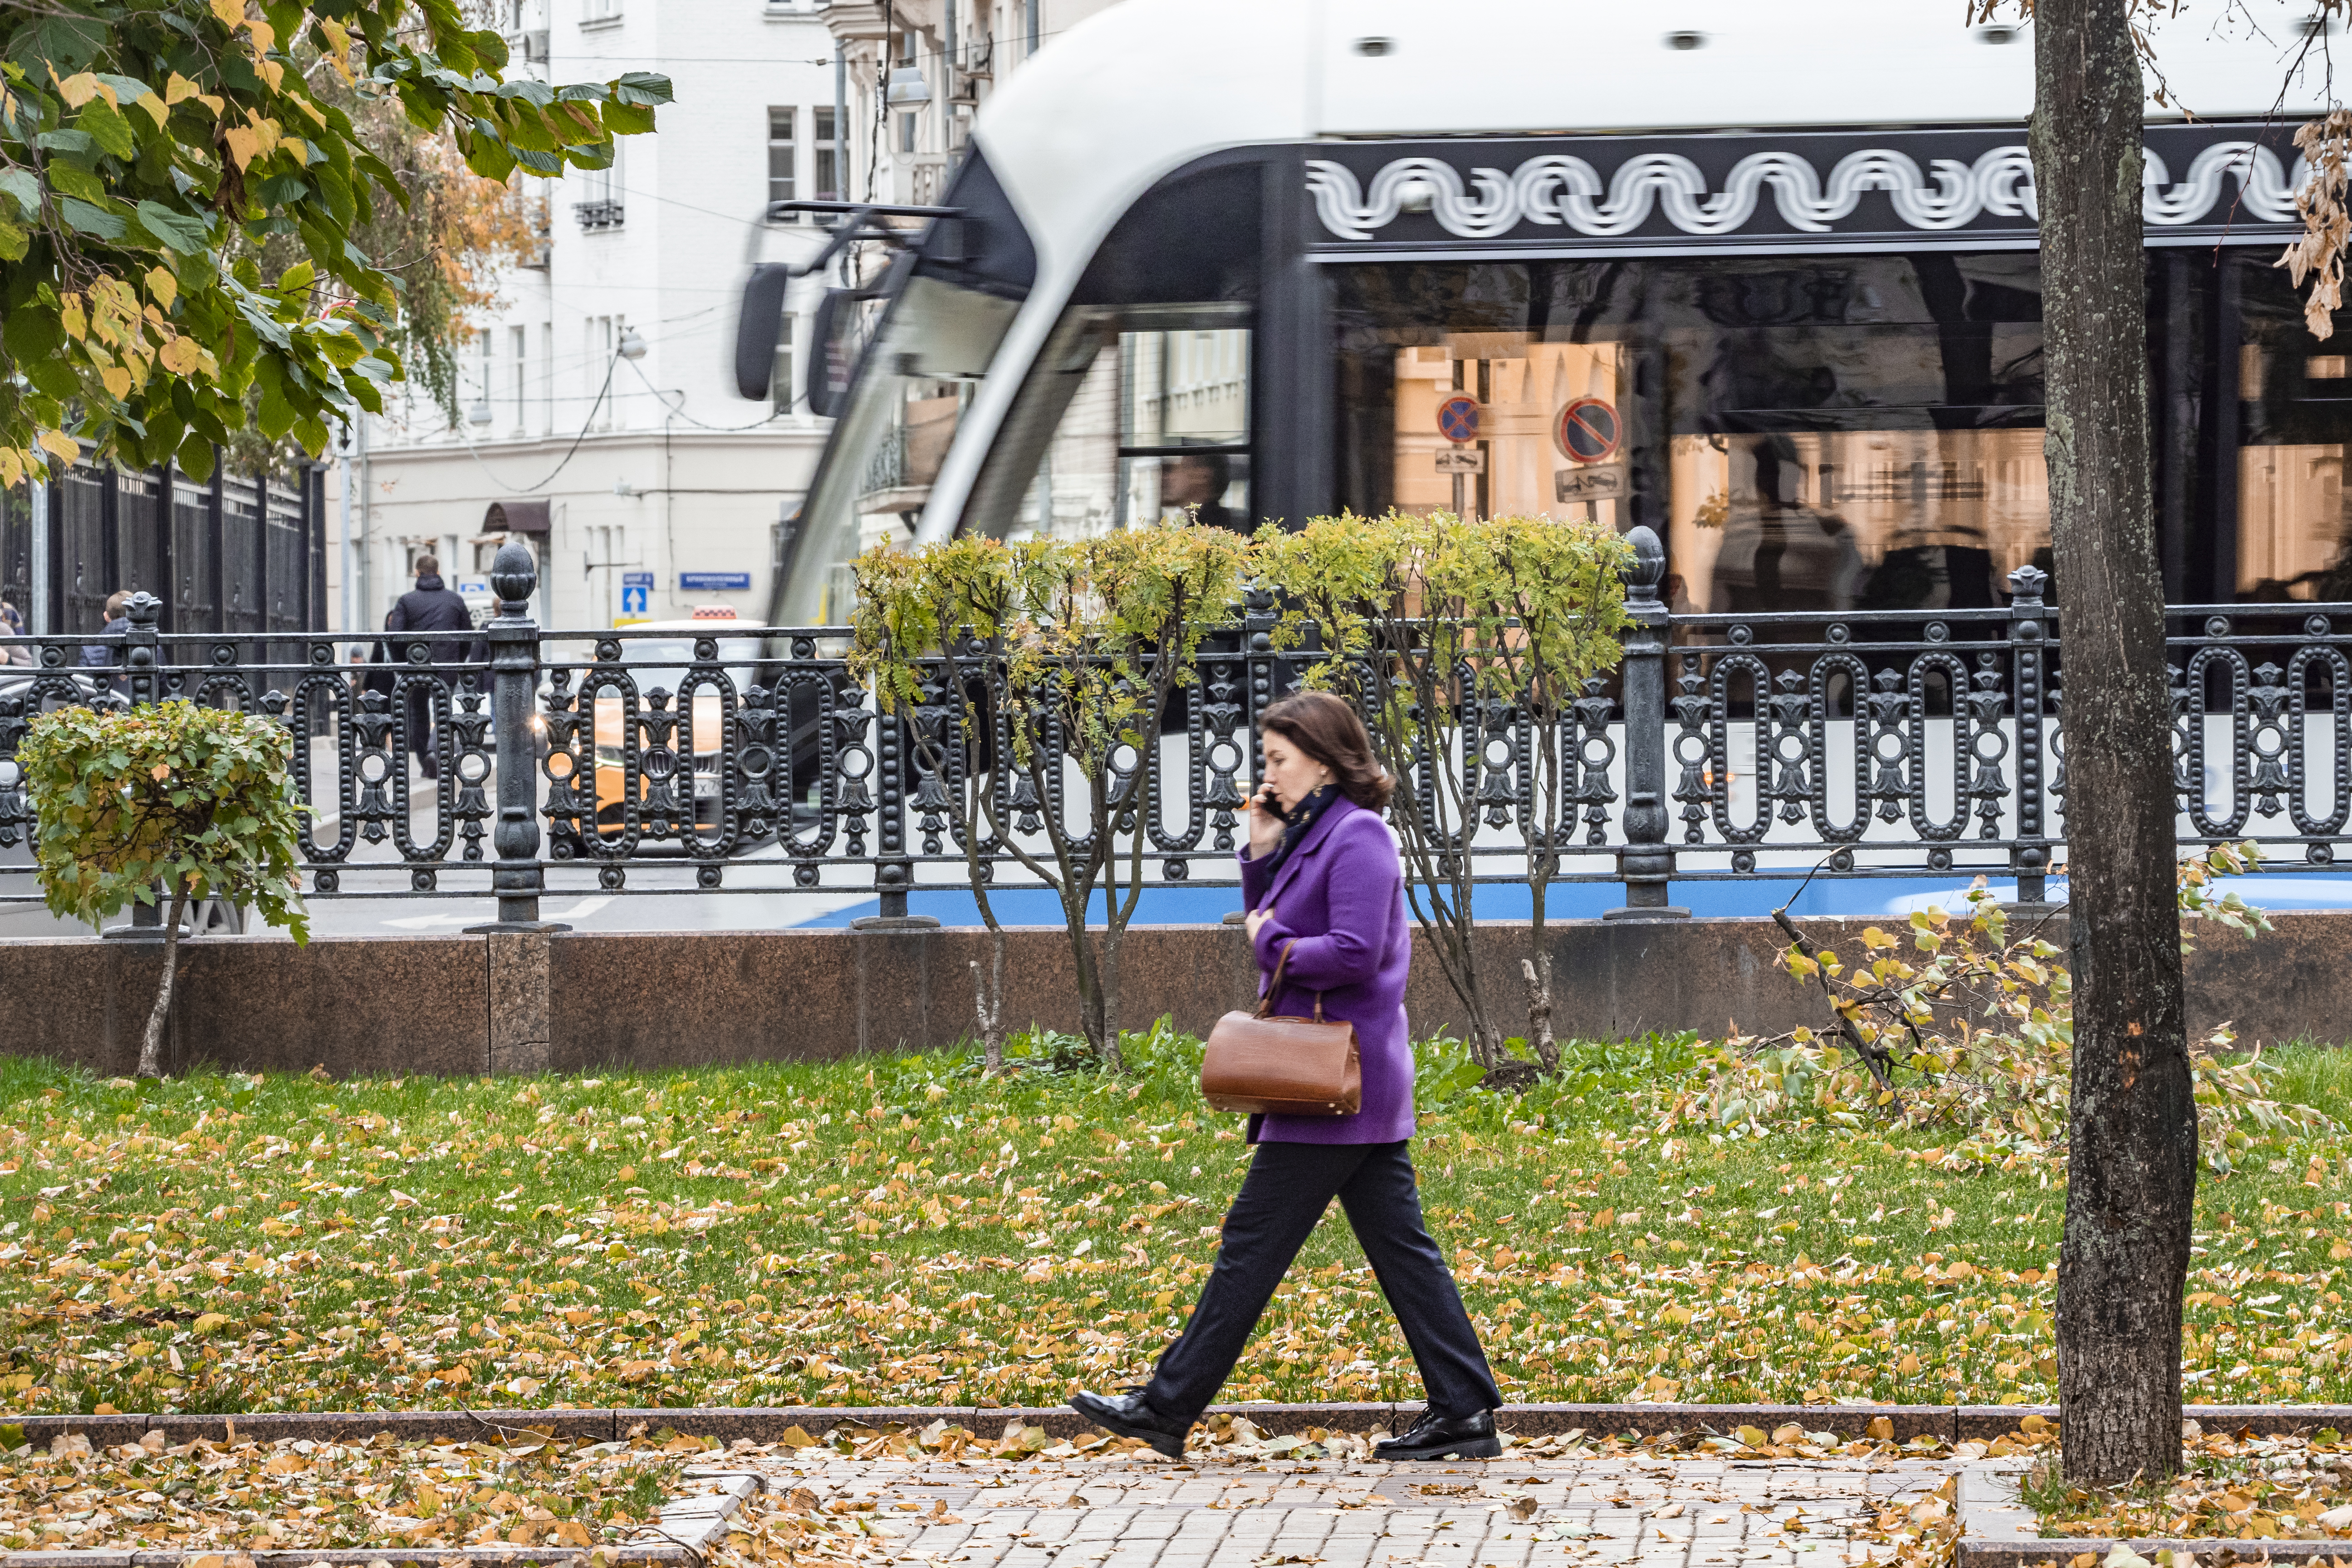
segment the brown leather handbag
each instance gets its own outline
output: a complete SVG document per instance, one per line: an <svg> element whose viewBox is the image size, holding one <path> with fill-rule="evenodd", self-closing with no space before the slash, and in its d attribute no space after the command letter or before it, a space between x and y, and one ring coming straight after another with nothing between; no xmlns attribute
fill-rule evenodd
<svg viewBox="0 0 2352 1568"><path fill-rule="evenodd" d="M1322 992L1317 992L1313 1019L1269 1016L1295 942L1286 945L1255 1012L1229 1011L1217 1022L1206 1045L1202 1071L1202 1089L1208 1104L1216 1110L1305 1116L1352 1115L1360 1110L1361 1085L1358 1039L1353 1023L1325 1020Z"/></svg>

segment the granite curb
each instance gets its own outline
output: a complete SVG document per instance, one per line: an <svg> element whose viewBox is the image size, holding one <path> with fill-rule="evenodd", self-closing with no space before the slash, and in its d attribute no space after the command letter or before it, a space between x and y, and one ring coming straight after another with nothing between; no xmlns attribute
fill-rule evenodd
<svg viewBox="0 0 2352 1568"><path fill-rule="evenodd" d="M482 1547L341 1549L269 1549L256 1551L40 1551L0 1552L0 1568L184 1568L209 1557L225 1568L306 1568L322 1563L332 1568L615 1568L619 1565L677 1564L694 1568L701 1562L698 1551L667 1542L591 1549L571 1547L552 1549L505 1545Z"/></svg>
<svg viewBox="0 0 2352 1568"><path fill-rule="evenodd" d="M1964 1468L1958 1490L1958 1509L1962 1535L1956 1546L1953 1568L2044 1568L2067 1563L2087 1552L2101 1561L2119 1544L2152 1562L2160 1550L2207 1560L2226 1552L2242 1561L2323 1561L2348 1554L2347 1542L2339 1540L2143 1539L2042 1536L2034 1512L2020 1501L2018 1478L2026 1466L2021 1458ZM2230 1407L2194 1407L2215 1413Z"/></svg>
<svg viewBox="0 0 2352 1568"><path fill-rule="evenodd" d="M2086 1552L2102 1560L2119 1543L2152 1562L2159 1550L2194 1556L2202 1561L2228 1552L2242 1562L2323 1561L2347 1554L2347 1542L2341 1540L2213 1540L2070 1538L2022 1540L1963 1538L1958 1544L1954 1568L2045 1568L2049 1564L2062 1564Z"/></svg>
<svg viewBox="0 0 2352 1568"><path fill-rule="evenodd" d="M503 1432L544 1428L563 1438L610 1441L664 1428L723 1442L772 1443L795 1426L813 1436L835 1427L924 1426L939 1420L989 1435L1013 1422L1042 1427L1051 1438L1075 1437L1095 1429L1069 1407L888 1406L647 1407L345 1412L262 1412L242 1415L0 1415L41 1447L60 1435L83 1435L99 1447L135 1442L152 1429L175 1445L198 1438L225 1442L231 1432L260 1442L363 1440L383 1432L411 1440L466 1440ZM1811 1405L1525 1404L1505 1405L1496 1415L1500 1426L1528 1438L1580 1429L1597 1436L1696 1431L1728 1432L1747 1424L1770 1430L1788 1422L1857 1438L1883 1416L1898 1442L1927 1436L1949 1442L1992 1439L2015 1430L2028 1415L2056 1420L2057 1406ZM1207 1416L1245 1417L1267 1431L1395 1429L1421 1409L1416 1403L1252 1404L1213 1405ZM2205 1428L2278 1436L2331 1426L2352 1431L2352 1405L2190 1405L2183 1413Z"/></svg>
<svg viewBox="0 0 2352 1568"><path fill-rule="evenodd" d="M709 1545L726 1532L746 1501L765 1485L758 1474L704 1469L687 1478L713 1489L665 1502L657 1511L659 1542L625 1543L599 1548L538 1548L512 1545L420 1549L405 1547L240 1551L41 1551L0 1552L0 1568L185 1568L208 1559L219 1568L308 1568L322 1563L331 1568L653 1568L654 1564L699 1568Z"/></svg>

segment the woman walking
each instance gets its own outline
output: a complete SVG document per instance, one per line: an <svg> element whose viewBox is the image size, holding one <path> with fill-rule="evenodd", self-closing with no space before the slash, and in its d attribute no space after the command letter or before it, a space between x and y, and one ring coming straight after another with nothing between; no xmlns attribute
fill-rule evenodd
<svg viewBox="0 0 2352 1568"><path fill-rule="evenodd" d="M1248 931L1263 976L1288 955L1274 1014L1305 1016L1321 992L1325 1016L1355 1025L1360 1058L1360 1110L1348 1116L1252 1116L1253 1162L1225 1221L1214 1267L1186 1328L1163 1353L1148 1385L1113 1396L1080 1392L1069 1403L1100 1426L1179 1458L1186 1434L1225 1382L1284 1273L1336 1195L1403 1331L1427 1393L1427 1408L1410 1430L1375 1449L1381 1459L1482 1458L1501 1453L1492 1415L1502 1400L1442 1253L1424 1225L1407 1143L1414 1126L1412 1054L1402 1001L1411 955L1397 848L1379 814L1393 788L1354 709L1330 693L1308 692L1277 701L1261 719L1265 777L1249 807L1249 843L1241 862Z"/></svg>

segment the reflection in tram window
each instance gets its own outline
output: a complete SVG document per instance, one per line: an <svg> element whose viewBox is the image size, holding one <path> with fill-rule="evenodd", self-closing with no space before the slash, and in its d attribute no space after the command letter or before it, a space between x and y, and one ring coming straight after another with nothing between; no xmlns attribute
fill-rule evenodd
<svg viewBox="0 0 2352 1568"><path fill-rule="evenodd" d="M2352 447L2352 380L2347 380L2347 355L2312 339L2303 319L2303 305L2281 274L2248 257L2235 262L2242 340L2237 360L2240 402L2234 586L2238 599L2252 602L2352 600L2352 523L2345 484L2347 447ZM2352 331L2352 311L2337 312L2336 344Z"/></svg>
<svg viewBox="0 0 2352 1568"><path fill-rule="evenodd" d="M1340 501L1363 511L1399 506L1649 524L1664 535L1678 608L1704 613L1998 606L2014 566L2050 563L2047 481L2042 455L2039 260L2030 253L1994 254L1398 265L1336 268ZM1441 405L1459 395L1480 405L1475 441L1454 442L1438 426Z"/></svg>
<svg viewBox="0 0 2352 1568"><path fill-rule="evenodd" d="M1677 569L1695 585L1692 608L1722 612L1990 607L2007 603L2002 585L2017 565L2050 566L2047 484L2040 428L1674 437L1673 530Z"/></svg>
<svg viewBox="0 0 2352 1568"><path fill-rule="evenodd" d="M1247 319L1239 307L1145 307L1122 312L1102 310L1064 369L1078 377L1008 536L1088 537L1112 530L1182 518L1192 508L1202 522L1239 530L1250 527L1248 460L1250 331L1227 322Z"/></svg>

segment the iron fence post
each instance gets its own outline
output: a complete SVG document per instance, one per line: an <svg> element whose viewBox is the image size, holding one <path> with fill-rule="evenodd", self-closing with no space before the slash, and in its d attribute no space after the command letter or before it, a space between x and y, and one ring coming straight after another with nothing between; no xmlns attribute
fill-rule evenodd
<svg viewBox="0 0 2352 1568"><path fill-rule="evenodd" d="M1622 679L1626 784L1622 826L1624 846L1618 857L1627 903L1604 912L1605 921L1688 919L1689 909L1667 903L1675 852L1666 845L1668 827L1665 725L1665 663L1669 610L1658 596L1665 563L1662 543L1651 527L1640 524L1627 535L1634 559L1624 574L1626 609L1630 628L1622 642Z"/></svg>
<svg viewBox="0 0 2352 1568"><path fill-rule="evenodd" d="M121 656L130 702L133 707L151 705L162 699L159 651L160 632L159 618L163 608L163 600L143 590L132 595L123 607L130 625Z"/></svg>
<svg viewBox="0 0 2352 1568"><path fill-rule="evenodd" d="M159 700L158 646L162 601L145 591L134 593L123 607L131 626L121 656L131 706L148 706ZM132 903L130 925L104 934L126 938L162 940L168 894L164 881L155 884L156 899L152 903Z"/></svg>
<svg viewBox="0 0 2352 1568"><path fill-rule="evenodd" d="M2011 861L2017 881L2016 908L2047 910L2045 875L2051 860L2051 843L2044 836L2044 725L2049 670L2048 635L2053 624L2042 596L2048 575L2037 567L2025 564L2009 574L2008 585L2012 596L2009 626L2017 731L2018 797Z"/></svg>
<svg viewBox="0 0 2352 1568"><path fill-rule="evenodd" d="M915 931L937 929L941 923L936 917L908 913L908 898L914 881L914 863L898 858L908 853L905 835L908 738L907 716L902 712L884 710L876 702L877 797L876 814L877 853L875 874L879 913L852 920L853 931Z"/></svg>
<svg viewBox="0 0 2352 1568"><path fill-rule="evenodd" d="M530 612L530 600L538 584L535 563L530 546L512 539L501 546L493 563L490 584L498 598L497 614L483 629L489 648L495 756L497 816L492 842L498 853L491 878L499 910L495 923L468 931L568 930L541 921L540 905L545 879L538 856L541 839L538 814L539 751L532 724L539 665L539 629Z"/></svg>

